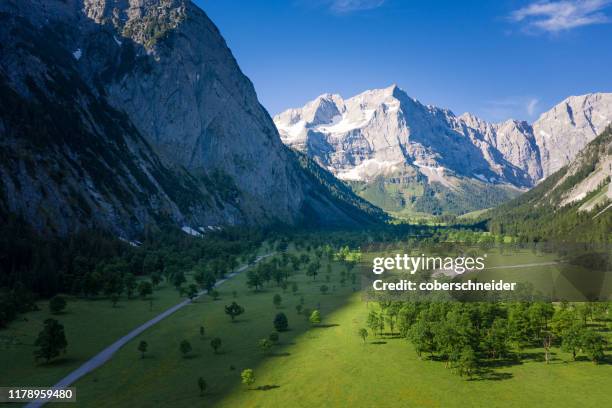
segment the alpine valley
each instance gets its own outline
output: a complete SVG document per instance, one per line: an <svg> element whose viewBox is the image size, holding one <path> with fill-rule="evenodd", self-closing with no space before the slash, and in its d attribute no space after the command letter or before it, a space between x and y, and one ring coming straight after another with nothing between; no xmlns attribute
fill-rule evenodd
<svg viewBox="0 0 612 408"><path fill-rule="evenodd" d="M274 120L284 143L306 154L350 185L360 196L396 215L409 216L424 214L459 214L496 206L533 187L571 161L583 147L601 133L612 120L612 93L597 93L570 97L543 114L532 124L522 121L510 120L500 123L489 123L468 113L457 116L449 110L423 104L409 96L396 85L383 89L370 90L345 100L338 94L323 94L301 108L287 110L275 116Z"/></svg>

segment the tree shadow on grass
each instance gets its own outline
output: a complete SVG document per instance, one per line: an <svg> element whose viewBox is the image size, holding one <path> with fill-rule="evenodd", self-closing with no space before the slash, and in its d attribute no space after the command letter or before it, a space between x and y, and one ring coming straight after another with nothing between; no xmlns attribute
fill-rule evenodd
<svg viewBox="0 0 612 408"><path fill-rule="evenodd" d="M577 355L575 361L571 361L571 363L578 362L585 362L593 364L595 364L591 359L584 355ZM612 365L612 356L610 355L605 355L603 360L601 360L596 364L600 365Z"/></svg>
<svg viewBox="0 0 612 408"><path fill-rule="evenodd" d="M328 328L335 327L339 326L339 324L335 324L331 323L333 324L320 324L312 327L315 328Z"/></svg>
<svg viewBox="0 0 612 408"><path fill-rule="evenodd" d="M251 321L251 319L247 319L244 318L240 319L236 319L231 322L236 324L240 323L246 323Z"/></svg>
<svg viewBox="0 0 612 408"><path fill-rule="evenodd" d="M379 341L381 340L377 341L371 342L368 344L379 345L383 345L388 343L385 341Z"/></svg>
<svg viewBox="0 0 612 408"><path fill-rule="evenodd" d="M506 372L500 372L488 369L482 369L477 372L475 377L473 377L468 381L497 381L508 380L512 378L514 374Z"/></svg>
<svg viewBox="0 0 612 408"><path fill-rule="evenodd" d="M253 390L255 391L268 391L274 389L280 388L280 385L272 384L273 385L268 385L258 386L258 387Z"/></svg>
<svg viewBox="0 0 612 408"><path fill-rule="evenodd" d="M291 353L287 352L280 352L276 353L270 353L269 356L272 357L286 357L291 355Z"/></svg>
<svg viewBox="0 0 612 408"><path fill-rule="evenodd" d="M58 367L60 366L72 364L80 361L82 361L78 359L73 357L59 357L61 358L53 359L47 362L43 360L39 360L38 364L37 362L37 367L42 367L40 368L49 367Z"/></svg>
<svg viewBox="0 0 612 408"><path fill-rule="evenodd" d="M386 338L392 339L397 338L404 338L406 337L402 337L400 333L397 333L383 332L381 336L383 336Z"/></svg>
<svg viewBox="0 0 612 408"><path fill-rule="evenodd" d="M485 360L481 362L481 366L487 370L495 368L499 368L515 366L524 364L518 359L514 357L510 357L508 358L499 359L493 360Z"/></svg>
<svg viewBox="0 0 612 408"><path fill-rule="evenodd" d="M521 360L529 360L534 361L541 362L545 361L545 356L544 352L523 352L519 354L520 361ZM556 356L554 352L552 352L548 353L552 356Z"/></svg>

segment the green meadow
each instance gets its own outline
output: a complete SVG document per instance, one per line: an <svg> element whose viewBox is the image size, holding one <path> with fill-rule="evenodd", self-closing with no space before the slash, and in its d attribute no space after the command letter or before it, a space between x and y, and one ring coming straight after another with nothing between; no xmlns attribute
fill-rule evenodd
<svg viewBox="0 0 612 408"><path fill-rule="evenodd" d="M544 364L543 349L532 348L521 351L525 357L522 361L504 360L492 364L485 375L467 379L454 373L442 362L419 358L410 342L387 331L377 336L369 335L365 343L356 335L359 329L366 326L367 313L379 309L376 303L365 303L349 281L343 287L339 282L340 264L334 263L329 283L324 272L314 280L302 271L289 279L299 285L297 293L270 285L258 293L247 288L245 273L223 284L218 301L206 296L148 330L117 353L111 361L75 384L79 394L79 406L183 406L189 404L226 407L339 406L417 406L421 407L474 406L529 406L535 402L542 407L605 405L609 397L607 386L612 378L612 365L607 363L596 365L584 358L572 362L570 355L553 347L551 364ZM278 312L287 314L290 330L280 333L280 341L268 351L261 351L257 342L275 331L272 322ZM303 308L320 310L323 317L322 325L313 326L295 308L303 301ZM246 309L234 322L224 312L224 307L234 300ZM240 383L240 372L247 367L255 371L255 383L249 387ZM192 351L183 356L178 347L184 339L192 345ZM215 353L209 343L216 336L222 340L222 347ZM146 341L149 347L143 359L137 349L140 340ZM201 396L197 383L201 376L207 383L206 391ZM282 302L278 309L272 302L274 294L280 294ZM520 264L530 259L528 253L514 258ZM319 287L326 284L331 292L323 295ZM206 328L204 336L200 335L199 326Z"/></svg>
<svg viewBox="0 0 612 408"><path fill-rule="evenodd" d="M129 300L122 298L114 308L109 299L86 299L66 296L67 304L66 310L54 316L49 312L48 301L37 303L40 310L23 314L6 329L0 332L0 383L6 386L26 385L41 386L49 386L75 369L88 359L134 328L183 300L172 286L163 284L155 291L151 301L136 298ZM43 321L51 317L63 324L68 342L68 352L63 356L46 364L35 364L33 355L35 339L43 325Z"/></svg>

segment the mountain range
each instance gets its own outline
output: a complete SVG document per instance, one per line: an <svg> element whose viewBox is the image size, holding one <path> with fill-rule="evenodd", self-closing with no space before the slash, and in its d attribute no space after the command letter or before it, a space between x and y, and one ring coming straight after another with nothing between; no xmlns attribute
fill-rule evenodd
<svg viewBox="0 0 612 408"><path fill-rule="evenodd" d="M612 120L612 93L598 93L567 98L533 123L512 120L491 124L468 113L456 117L450 110L422 104L395 86L365 92L346 100L335 94L324 94L299 109L290 109L272 118L259 103L252 83L242 72L218 29L202 10L187 0L4 0L0 4L0 219L21 218L42 234L63 235L91 229L107 231L122 238L136 237L148 227L170 223L195 236L225 225L365 226L388 219L381 208L398 215L462 213L506 202L563 170ZM583 181L563 197L563 205L580 202L605 180L598 176ZM599 209L600 201L583 205Z"/></svg>
<svg viewBox="0 0 612 408"><path fill-rule="evenodd" d="M567 164L541 182L537 186L514 200L486 212L480 217L489 223L489 230L496 234L522 237L529 241L555 240L579 242L609 242L612 238L612 126L608 126L600 135L590 142Z"/></svg>
<svg viewBox="0 0 612 408"><path fill-rule="evenodd" d="M222 225L268 225L273 223L320 225L362 225L384 218L384 213L358 197L324 170L312 168L307 160L284 146L270 116L258 101L251 81L243 74L216 26L201 9L188 0L3 0L0 5L0 216L18 215L40 232L63 235L84 229L102 229L124 238L139 234L146 226L169 222L197 234Z"/></svg>
<svg viewBox="0 0 612 408"><path fill-rule="evenodd" d="M336 94L323 94L301 108L287 110L275 116L274 121L285 144L308 155L321 165L349 184L363 197L386 210L400 214L427 213L461 213L497 205L534 186L569 162L589 142L605 129L612 120L612 93L599 93L569 97L544 114L532 124L522 121L510 120L500 123L490 123L468 113L457 116L449 110L421 103L393 84L387 88L366 91L346 100Z"/></svg>

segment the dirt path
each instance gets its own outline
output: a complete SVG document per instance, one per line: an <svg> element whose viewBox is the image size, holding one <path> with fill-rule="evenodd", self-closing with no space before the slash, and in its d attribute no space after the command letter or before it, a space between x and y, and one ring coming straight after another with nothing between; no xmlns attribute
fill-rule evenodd
<svg viewBox="0 0 612 408"><path fill-rule="evenodd" d="M91 372L106 362L123 346L146 330L172 314L193 302L189 299L186 300L166 310L152 319L137 327L88 360L53 386L54 389L62 389L68 387L82 377ZM244 265L228 275L223 279L218 281L215 285L215 288L247 269L250 265ZM34 408L41 407L50 401L44 400L37 400L29 403L24 407L29 408ZM255 262L258 262L267 257L273 255L273 252L257 257ZM195 300L208 292L205 290L198 293ZM77 394L77 402L78 400L78 392Z"/></svg>

